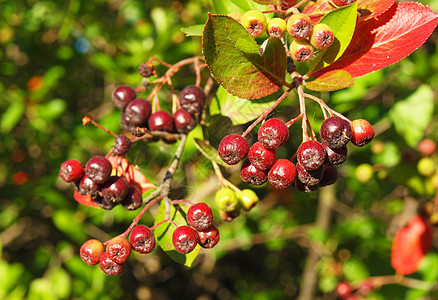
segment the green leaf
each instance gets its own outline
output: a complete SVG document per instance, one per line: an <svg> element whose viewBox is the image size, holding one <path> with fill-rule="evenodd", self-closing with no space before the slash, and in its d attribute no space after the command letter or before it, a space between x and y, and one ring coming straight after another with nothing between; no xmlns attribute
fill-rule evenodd
<svg viewBox="0 0 438 300"><path fill-rule="evenodd" d="M65 100L61 99L54 99L46 103L39 105L38 110L38 115L42 118L46 120L53 120L61 116L67 107Z"/></svg>
<svg viewBox="0 0 438 300"><path fill-rule="evenodd" d="M2 114L0 122L0 129L2 133L6 134L10 132L18 123L21 119L24 114L25 110L25 106L24 102L20 101L16 101L11 103L3 114Z"/></svg>
<svg viewBox="0 0 438 300"><path fill-rule="evenodd" d="M200 246L198 244L193 251L188 254L182 254L176 251L172 243L172 237L173 233L176 228L169 221L157 227L154 231L154 234L157 239L158 243L163 250L169 257L175 261L188 267L190 267L197 256L200 250ZM177 210L174 205L170 205L170 217L176 224L181 225L187 225L185 216L188 209L188 207L184 205L180 206L179 205ZM155 225L166 219L166 205L165 201L161 201L161 203L155 219Z"/></svg>
<svg viewBox="0 0 438 300"><path fill-rule="evenodd" d="M328 49L316 51L315 56L309 63L310 73L329 65L337 59L344 53L352 38L355 29L357 16L357 0L355 3L332 11L327 14L321 19L319 23L327 24L333 31L335 39L332 45Z"/></svg>
<svg viewBox="0 0 438 300"><path fill-rule="evenodd" d="M343 265L343 272L344 276L349 282L363 280L369 277L369 272L367 266L361 261L357 259L353 258L352 259L345 261Z"/></svg>
<svg viewBox="0 0 438 300"><path fill-rule="evenodd" d="M187 35L185 36L202 36L203 31L204 27L204 24L197 24L199 25L188 26L190 27L185 27L181 28L181 31Z"/></svg>
<svg viewBox="0 0 438 300"><path fill-rule="evenodd" d="M220 14L227 14L235 12L244 14L246 11L253 10L259 10L261 11L270 9L265 5L261 5L256 3L252 0L211 0L212 7L214 8L215 13Z"/></svg>
<svg viewBox="0 0 438 300"><path fill-rule="evenodd" d="M342 70L334 70L329 72L325 73L321 76L310 82L305 83L306 88L315 91L333 91L349 87L354 85L351 75L347 72Z"/></svg>
<svg viewBox="0 0 438 300"><path fill-rule="evenodd" d="M70 295L72 286L70 278L68 274L65 270L61 268L57 268L50 273L49 278L51 282L53 291L54 291L58 298L59 299L67 299Z"/></svg>
<svg viewBox="0 0 438 300"><path fill-rule="evenodd" d="M426 85L422 85L411 95L405 99L396 103L392 108L389 114L397 132L403 137L408 145L412 147L415 147L419 141L423 138L425 130L432 118L434 107L434 94L431 88Z"/></svg>
<svg viewBox="0 0 438 300"><path fill-rule="evenodd" d="M258 99L272 94L278 90L281 86L287 84L284 79L286 72L286 54L284 46L279 38L269 38L264 52L261 56L257 44L250 34L244 29L242 25L230 17L226 16L208 14L210 15L205 26L203 36L203 49L205 58L212 74L221 85L230 93L238 97L248 99Z"/></svg>
<svg viewBox="0 0 438 300"><path fill-rule="evenodd" d="M223 162L218 153L216 149L209 144L204 141L197 138L194 138L194 143L197 149L208 159L212 161L215 161L216 163L225 167L230 167L224 162Z"/></svg>

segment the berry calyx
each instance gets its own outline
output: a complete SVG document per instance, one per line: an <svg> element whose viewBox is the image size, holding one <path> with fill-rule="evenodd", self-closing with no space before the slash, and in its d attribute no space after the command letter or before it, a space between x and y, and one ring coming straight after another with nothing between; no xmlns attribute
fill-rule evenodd
<svg viewBox="0 0 438 300"><path fill-rule="evenodd" d="M196 125L196 120L193 116L193 115L181 108L176 111L173 116L175 127L178 132L183 133L187 133L194 129Z"/></svg>
<svg viewBox="0 0 438 300"><path fill-rule="evenodd" d="M310 36L313 26L310 18L308 15L301 13L296 13L291 16L287 21L287 30L288 32L293 38L301 40L305 39Z"/></svg>
<svg viewBox="0 0 438 300"><path fill-rule="evenodd" d="M319 23L313 27L310 37L310 44L317 49L326 49L330 47L334 41L334 34L332 29L327 25L323 23Z"/></svg>
<svg viewBox="0 0 438 300"><path fill-rule="evenodd" d="M300 164L307 170L312 171L310 170L315 170L321 167L325 161L326 153L322 145L316 141L310 140L305 142L300 145L297 151L297 159Z"/></svg>
<svg viewBox="0 0 438 300"><path fill-rule="evenodd" d="M112 153L117 156L123 156L127 154L130 151L131 147L132 144L130 139L125 135L117 135L115 138Z"/></svg>
<svg viewBox="0 0 438 300"><path fill-rule="evenodd" d="M186 216L188 224L194 228L196 230L204 230L208 228L212 225L213 220L213 216L211 208L205 203L201 202L194 205L189 208Z"/></svg>
<svg viewBox="0 0 438 300"><path fill-rule="evenodd" d="M342 119L338 117L331 117L324 120L320 128L320 133L321 139L325 142L327 146L333 149L344 147L350 140L352 136L352 130L351 126L347 121Z"/></svg>
<svg viewBox="0 0 438 300"><path fill-rule="evenodd" d="M349 5L357 1L358 0L332 0L333 3L338 6L344 6Z"/></svg>
<svg viewBox="0 0 438 300"><path fill-rule="evenodd" d="M268 149L264 147L263 146L260 142L255 142L251 147L248 153L248 158L255 167L261 170L266 170L270 168L274 163L276 158L276 150L274 149Z"/></svg>
<svg viewBox="0 0 438 300"><path fill-rule="evenodd" d="M258 202L259 201L259 197L257 195L253 190L249 189L243 189L238 195L238 197L239 203L242 208L247 211L251 210Z"/></svg>
<svg viewBox="0 0 438 300"><path fill-rule="evenodd" d="M267 174L267 170L263 170L257 169L254 165L253 166L249 160L246 160L243 164L241 170L240 176L242 180L243 181L250 184L258 186L261 185L266 182L268 178Z"/></svg>
<svg viewBox="0 0 438 300"><path fill-rule="evenodd" d="M129 242L133 250L140 253L145 254L152 252L155 247L156 243L154 234L150 228L144 225L137 225L131 230L129 237Z"/></svg>
<svg viewBox="0 0 438 300"><path fill-rule="evenodd" d="M247 155L249 150L249 146L245 138L239 135L235 134L231 134L224 137L220 143L218 149L218 153L222 160L226 163L230 165L234 165L240 162Z"/></svg>
<svg viewBox="0 0 438 300"><path fill-rule="evenodd" d="M116 262L109 258L108 253L104 252L101 257L100 262L100 267L103 272L107 275L110 276L118 275L122 272L123 268L123 265Z"/></svg>
<svg viewBox="0 0 438 300"><path fill-rule="evenodd" d="M272 118L263 123L260 128L258 132L258 140L265 148L270 149L275 149L285 144L289 137L289 132L288 128L284 122L277 118Z"/></svg>
<svg viewBox="0 0 438 300"><path fill-rule="evenodd" d="M117 176L113 176L104 182L101 188L102 194L105 200L113 202L117 204L121 202L125 197L128 191L128 184L125 178Z"/></svg>
<svg viewBox="0 0 438 300"><path fill-rule="evenodd" d="M181 91L179 95L179 100L182 107L185 110L191 114L195 114L201 112L205 99L205 95L202 89L196 86L191 85L184 88Z"/></svg>
<svg viewBox="0 0 438 300"><path fill-rule="evenodd" d="M84 169L82 165L78 160L71 159L62 163L61 165L59 174L62 179L66 182L71 183L69 182L74 182L79 180L83 177L84 173Z"/></svg>
<svg viewBox="0 0 438 300"><path fill-rule="evenodd" d="M102 255L105 251L103 244L99 241L95 239L90 239L83 244L80 249L80 256L83 261L87 264L90 265L94 265L98 264Z"/></svg>
<svg viewBox="0 0 438 300"><path fill-rule="evenodd" d="M286 21L280 18L272 18L268 23L267 28L267 32L270 37L274 37L281 38L283 37L287 29L287 26Z"/></svg>
<svg viewBox="0 0 438 300"><path fill-rule="evenodd" d="M122 110L126 107L128 103L136 98L136 95L135 90L128 86L123 85L118 87L113 91L112 96L112 100L114 104L118 109Z"/></svg>
<svg viewBox="0 0 438 300"><path fill-rule="evenodd" d="M242 26L255 38L256 38L262 35L266 30L267 25L267 21L265 15L259 11L255 10L252 10L248 11L242 16L241 21Z"/></svg>
<svg viewBox="0 0 438 300"><path fill-rule="evenodd" d="M85 173L89 179L90 179L95 182L95 183L100 184L104 183L110 176L112 170L112 166L108 159L102 156L95 156L91 158L90 158L86 164L85 167Z"/></svg>
<svg viewBox="0 0 438 300"><path fill-rule="evenodd" d="M196 232L192 227L183 225L185 226L181 226L177 227L173 233L172 240L173 245L178 252L184 254L186 254L192 252L195 248L197 244L198 237Z"/></svg>
<svg viewBox="0 0 438 300"><path fill-rule="evenodd" d="M198 230L197 232L198 240L197 240L199 245L204 248L212 248L219 242L220 236L218 228L213 224L210 227L203 230Z"/></svg>
<svg viewBox="0 0 438 300"><path fill-rule="evenodd" d="M278 159L274 164L269 171L268 176L269 181L275 188L280 189L286 188L292 184L295 181L297 173L294 164L290 160L284 159Z"/></svg>
<svg viewBox="0 0 438 300"><path fill-rule="evenodd" d="M156 112L151 115L148 121L149 129L152 131L159 131L172 132L174 128L174 125L173 118L169 112L161 110Z"/></svg>
<svg viewBox="0 0 438 300"><path fill-rule="evenodd" d="M351 142L355 145L361 147L366 145L370 143L374 137L375 133L375 132L372 126L367 120L361 119L355 119L357 120L353 120L351 124L352 132Z"/></svg>
<svg viewBox="0 0 438 300"><path fill-rule="evenodd" d="M219 209L225 212L230 212L235 211L238 207L238 199L235 192L232 189L228 188L223 188L219 190L218 190L215 195L215 202Z"/></svg>
<svg viewBox="0 0 438 300"><path fill-rule="evenodd" d="M303 40L295 39L291 42L290 47L290 54L293 60L297 61L298 62L306 62L313 58L314 54L314 49L312 45L306 40Z"/></svg>
<svg viewBox="0 0 438 300"><path fill-rule="evenodd" d="M119 264L121 264L125 262L129 257L131 253L131 245L125 238L120 236L121 237L116 237L110 240L106 247L106 254L107 252L109 258L115 262Z"/></svg>

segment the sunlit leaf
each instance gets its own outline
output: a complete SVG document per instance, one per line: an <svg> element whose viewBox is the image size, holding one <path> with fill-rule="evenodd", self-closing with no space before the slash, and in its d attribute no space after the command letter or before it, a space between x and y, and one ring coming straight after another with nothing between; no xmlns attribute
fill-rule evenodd
<svg viewBox="0 0 438 300"><path fill-rule="evenodd" d="M306 88L316 91L333 91L352 86L354 85L351 75L347 72L342 70L336 70L325 73L321 76L310 82L305 83Z"/></svg>

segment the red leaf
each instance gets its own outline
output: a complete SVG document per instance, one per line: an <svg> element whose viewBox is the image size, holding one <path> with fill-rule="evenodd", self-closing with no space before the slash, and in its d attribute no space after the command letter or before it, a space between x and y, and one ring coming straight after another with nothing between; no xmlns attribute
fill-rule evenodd
<svg viewBox="0 0 438 300"><path fill-rule="evenodd" d="M359 23L350 44L342 56L334 63L327 67L317 71L311 76L318 77L331 70L340 69L347 71L355 78L386 67L399 61L410 54L425 42L435 28L438 22L438 15L428 7L414 2L404 2L402 3L396 3L388 10L377 18Z"/></svg>
<svg viewBox="0 0 438 300"><path fill-rule="evenodd" d="M76 189L74 192L74 199L81 204L91 207L100 208L98 205L96 205L92 199L92 197L88 195L84 195L80 194Z"/></svg>
<svg viewBox="0 0 438 300"><path fill-rule="evenodd" d="M128 183L129 184L138 184L141 188L141 192L143 193L152 188L156 188L156 185L152 183L133 165L126 159L121 157L116 156L112 156L107 159L111 162L113 168L111 176L112 175L124 176Z"/></svg>
<svg viewBox="0 0 438 300"><path fill-rule="evenodd" d="M316 91L333 91L349 87L354 85L351 75L347 72L342 70L334 70L329 72L325 73L321 76L310 82L305 83L306 88Z"/></svg>
<svg viewBox="0 0 438 300"><path fill-rule="evenodd" d="M426 219L420 216L416 215L409 221L408 225L399 229L396 234L393 240L391 254L391 264L397 273L405 275L413 273L419 269L421 261L425 254L430 250L432 242L432 228Z"/></svg>
<svg viewBox="0 0 438 300"><path fill-rule="evenodd" d="M375 18L387 11L390 7L394 4L395 0L359 0L358 3L358 9L361 13L363 16L363 20L371 18Z"/></svg>

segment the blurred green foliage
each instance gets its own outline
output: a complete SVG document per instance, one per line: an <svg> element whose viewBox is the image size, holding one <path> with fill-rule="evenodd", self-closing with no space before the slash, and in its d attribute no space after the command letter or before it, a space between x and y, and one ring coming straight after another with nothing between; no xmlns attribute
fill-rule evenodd
<svg viewBox="0 0 438 300"><path fill-rule="evenodd" d="M422 157L415 148L418 141L425 137L438 141L437 97L438 87L438 57L436 33L418 50L398 64L356 79L353 87L333 93L318 94L333 108L353 119L364 118L374 124L378 135L371 145L359 149L349 148L349 161L340 168L340 178L336 186L336 200L329 230L299 230L315 221L319 193L299 194L292 190L274 190L267 186L255 189L262 201L251 213L241 216L231 223L220 223L221 241L215 251L202 251L191 270L176 264L158 249L148 256L134 255L128 262L122 275L114 278L105 276L97 266L91 267L83 263L78 256L78 248L89 236L105 240L124 231L137 213L119 208L106 212L81 206L72 199L72 188L58 179L59 165L69 157L85 162L93 155L106 153L112 145L112 137L97 128L81 126L81 118L88 113L110 130L118 133L120 113L111 106L110 93L118 84L139 85L138 65L153 55L172 64L184 58L201 54L201 40L196 37L185 37L179 28L204 23L211 8L208 0L172 1L168 0L82 1L0 0L0 234L1 248L0 271L0 299L290 299L298 296L309 240L322 250L318 268L319 283L318 298L334 299L334 289L339 279L360 280L368 276L393 274L389 257L394 226L401 226L397 216L415 213L415 208L434 198L433 176L424 176L417 171L417 163ZM213 203L216 182L211 165L197 150L190 140L183 157L183 171L177 172L174 185L175 195L195 197L200 194L206 202ZM159 182L161 169L168 165L176 145L156 144L137 144L128 157L152 182ZM438 298L438 293L390 285L372 293L375 299L416 299L423 297ZM244 131L243 125L232 127L229 119L218 114L208 119L210 141L215 147L226 133ZM438 255L430 253L415 278L436 283ZM173 80L177 90L195 81L193 70L184 69ZM288 118L299 108L296 98L292 96L278 109L278 116ZM355 171L360 164L371 164L374 172L367 182L359 181ZM293 138L278 153L278 157L291 157L301 140ZM309 102L311 124L316 130L323 119L318 108ZM225 171L230 181L245 189L237 173ZM300 126L292 126L291 137L300 137ZM154 216L146 214L141 223L152 225ZM162 91L159 98L170 100L170 91ZM420 1L438 10L436 1ZM203 137L198 127L189 137ZM166 69L159 66L156 71L160 74Z"/></svg>

